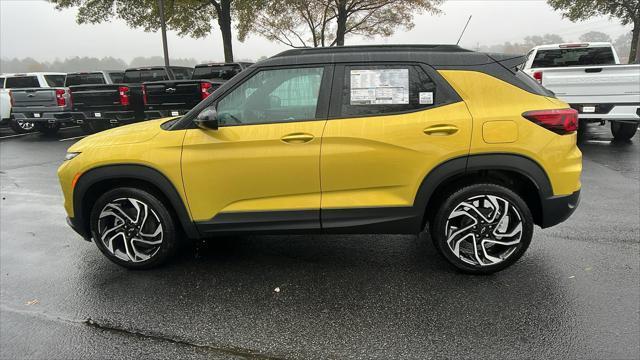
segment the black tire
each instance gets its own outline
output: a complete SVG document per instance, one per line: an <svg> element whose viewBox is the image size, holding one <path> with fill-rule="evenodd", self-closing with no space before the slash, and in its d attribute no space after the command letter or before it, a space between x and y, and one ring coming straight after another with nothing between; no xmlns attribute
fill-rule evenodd
<svg viewBox="0 0 640 360"><path fill-rule="evenodd" d="M616 141L629 141L635 134L638 128L638 123L611 121L611 131L613 136Z"/></svg>
<svg viewBox="0 0 640 360"><path fill-rule="evenodd" d="M430 226L432 240L437 250L449 263L462 272L474 274L489 274L502 270L516 262L524 253L530 244L533 233L533 220L530 210L522 198L517 194L504 186L486 183L467 186L455 192L446 198L431 221ZM509 211L517 211L509 214L506 222L508 227L512 227L511 217L519 218L521 226L518 243L510 246L505 246L494 243L483 248L490 252L504 250L504 259L499 262L494 263L488 258L481 254L478 260L468 253L470 245L461 241L456 242L460 258L447 243L448 223L450 216L454 216L453 212L457 207L460 214L460 209L470 209L461 204L466 200L481 199L486 196L493 196L507 202L511 207ZM490 241L510 241L514 238L504 240L500 237L495 238L494 234L502 223L502 218L497 215L496 222L480 223L466 231L461 231L459 235L480 234ZM465 226L472 226L474 221L470 215ZM450 221L465 221L465 217L455 217ZM500 254L494 253L495 259ZM480 265L480 261L486 264Z"/></svg>
<svg viewBox="0 0 640 360"><path fill-rule="evenodd" d="M108 191L95 202L91 212L90 225L92 236L98 248L108 259L121 266L131 269L147 269L159 266L167 261L177 251L177 239L174 219L165 204L153 193L140 189L123 187ZM117 205L131 215L135 210L130 198L148 206L148 218L153 222L149 225L148 220L141 224L129 221L128 226L125 222L109 223L110 218L116 219L116 217L107 215L102 218L100 216L106 206L110 204L109 210L115 213L122 214L113 210L113 204ZM161 225L160 244L151 246L139 243L139 240L130 240L137 237L142 239L141 233L143 229L148 233L154 229L159 229L155 223ZM114 239L111 248L115 251L111 251L107 246L108 242L102 242L102 236L106 234L105 241L112 234L121 234ZM130 204L131 208L120 207L119 204ZM138 241L139 249L135 250L134 241ZM138 257L138 251L149 258ZM135 251L125 248L125 241L129 247ZM123 237L123 235L132 233L129 237ZM128 228L132 232L127 232L124 228ZM129 216L135 221L136 216ZM146 240L150 240L149 236L145 238ZM131 259L131 253L135 259ZM155 241L159 238L155 237Z"/></svg>
<svg viewBox="0 0 640 360"><path fill-rule="evenodd" d="M9 125L12 130L17 134L21 134L33 132L34 130L34 124L31 122L26 122L21 120L17 120L13 118L9 120Z"/></svg>
<svg viewBox="0 0 640 360"><path fill-rule="evenodd" d="M90 123L86 122L84 122L80 124L79 125L82 131L86 134L92 134L96 132L93 128Z"/></svg>
<svg viewBox="0 0 640 360"><path fill-rule="evenodd" d="M41 133L46 136L52 136L58 133L58 132L60 128L61 127L59 123L50 124L48 123L36 123L34 129L37 131Z"/></svg>

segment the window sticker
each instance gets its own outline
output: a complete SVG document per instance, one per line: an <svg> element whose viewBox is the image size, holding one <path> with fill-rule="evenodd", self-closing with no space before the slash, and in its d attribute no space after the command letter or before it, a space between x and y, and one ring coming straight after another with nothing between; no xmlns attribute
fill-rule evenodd
<svg viewBox="0 0 640 360"><path fill-rule="evenodd" d="M409 104L409 71L407 67L404 69L357 70L350 70L350 105L357 105L394 104Z"/></svg>
<svg viewBox="0 0 640 360"><path fill-rule="evenodd" d="M426 104L430 105L434 103L433 92L419 92L419 104Z"/></svg>

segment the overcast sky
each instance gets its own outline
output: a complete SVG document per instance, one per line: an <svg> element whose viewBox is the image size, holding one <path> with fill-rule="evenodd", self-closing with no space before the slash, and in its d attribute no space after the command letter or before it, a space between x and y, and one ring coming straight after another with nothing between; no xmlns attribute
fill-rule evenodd
<svg viewBox="0 0 640 360"><path fill-rule="evenodd" d="M75 20L77 9L56 11L52 5L42 0L0 0L0 58L32 57L38 60L49 60L77 56L103 57L108 56L118 57L128 61L137 56L150 56L162 54L160 33L146 33L139 29L131 29L119 20L97 25L78 25ZM444 12L439 16L423 15L415 17L415 28L410 31L399 31L391 37L379 39L347 38L347 44L394 43L455 43L469 15L474 16L461 43L462 46L472 48L478 44L487 45L502 43L506 41L516 42L529 35L556 33L568 41L576 40L581 34L593 30L605 32L614 38L627 31L631 31L631 26L623 27L615 20L611 20L606 17L594 18L584 22L573 23L563 18L542 0L487 1L475 0L448 0L441 8ZM223 60L221 37L215 26L216 31L204 39L181 38L171 31L168 35L170 56L174 58L194 58L198 60ZM253 35L242 44L234 39L234 52L236 59L256 59L262 56L269 56L288 48Z"/></svg>

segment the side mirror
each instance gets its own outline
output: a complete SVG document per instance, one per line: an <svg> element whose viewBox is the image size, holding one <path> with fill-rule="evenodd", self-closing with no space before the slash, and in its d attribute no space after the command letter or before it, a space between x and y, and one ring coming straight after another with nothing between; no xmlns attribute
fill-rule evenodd
<svg viewBox="0 0 640 360"><path fill-rule="evenodd" d="M203 129L218 130L219 126L216 109L212 107L209 107L199 113L194 121L197 126Z"/></svg>

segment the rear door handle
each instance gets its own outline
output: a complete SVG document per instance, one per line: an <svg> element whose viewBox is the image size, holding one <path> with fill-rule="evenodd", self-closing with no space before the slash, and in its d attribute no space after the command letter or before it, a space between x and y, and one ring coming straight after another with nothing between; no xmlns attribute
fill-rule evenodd
<svg viewBox="0 0 640 360"><path fill-rule="evenodd" d="M297 144L306 143L314 139L314 136L310 134L306 133L292 133L294 134L289 134L282 137L281 140L284 142L293 144Z"/></svg>
<svg viewBox="0 0 640 360"><path fill-rule="evenodd" d="M445 136L454 134L459 130L457 126L451 125L434 125L423 130L425 134L429 135L440 136Z"/></svg>

